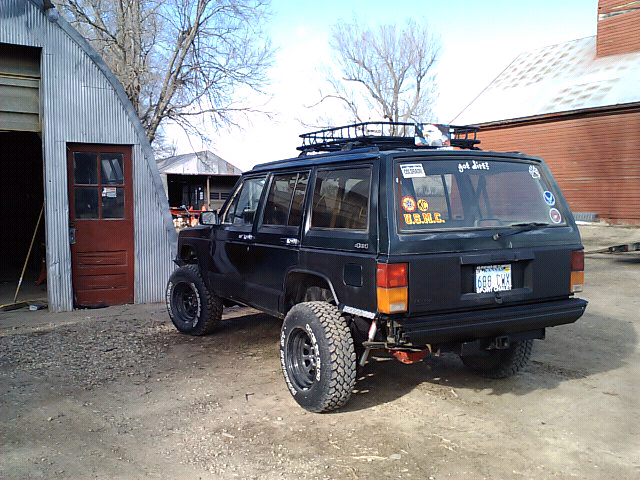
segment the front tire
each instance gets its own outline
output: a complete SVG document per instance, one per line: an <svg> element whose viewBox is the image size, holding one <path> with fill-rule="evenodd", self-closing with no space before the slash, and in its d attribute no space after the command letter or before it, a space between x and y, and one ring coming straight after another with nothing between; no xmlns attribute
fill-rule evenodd
<svg viewBox="0 0 640 480"><path fill-rule="evenodd" d="M356 374L356 358L353 341L349 327L339 311L334 305L320 301L312 301L298 304L291 308L284 320L281 331L280 354L282 370L288 387L295 400L306 410L317 413L334 410L342 406L349 400L355 384Z"/></svg>
<svg viewBox="0 0 640 480"><path fill-rule="evenodd" d="M496 379L509 377L523 369L528 362L532 351L533 340L513 341L508 349L498 349L490 350L483 355L461 356L462 362L470 369L483 376Z"/></svg>
<svg viewBox="0 0 640 480"><path fill-rule="evenodd" d="M196 336L206 335L215 330L221 319L223 307L221 299L207 288L198 269L197 265L186 265L175 270L169 278L166 294L166 302L169 315L174 325L180 332Z"/></svg>

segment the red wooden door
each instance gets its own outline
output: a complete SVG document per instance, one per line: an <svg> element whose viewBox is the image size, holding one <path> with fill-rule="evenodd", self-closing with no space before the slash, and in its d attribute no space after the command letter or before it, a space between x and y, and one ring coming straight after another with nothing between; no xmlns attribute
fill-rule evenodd
<svg viewBox="0 0 640 480"><path fill-rule="evenodd" d="M72 276L75 306L94 306L133 303L134 295L134 256L132 163L130 146L75 144L69 144L67 148L70 222L70 236L72 260Z"/></svg>

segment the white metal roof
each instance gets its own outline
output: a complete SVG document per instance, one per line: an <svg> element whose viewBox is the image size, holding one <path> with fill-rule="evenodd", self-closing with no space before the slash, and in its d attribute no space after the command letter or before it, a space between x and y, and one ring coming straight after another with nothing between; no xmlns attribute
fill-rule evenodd
<svg viewBox="0 0 640 480"><path fill-rule="evenodd" d="M450 123L461 125L469 125L491 123L564 112L640 102L640 52L635 52L596 58L596 37L592 36L527 52L521 54Z"/></svg>
<svg viewBox="0 0 640 480"><path fill-rule="evenodd" d="M213 153L209 151L203 151L199 152L180 155L158 160L158 168L161 174L201 175L241 175L242 171Z"/></svg>

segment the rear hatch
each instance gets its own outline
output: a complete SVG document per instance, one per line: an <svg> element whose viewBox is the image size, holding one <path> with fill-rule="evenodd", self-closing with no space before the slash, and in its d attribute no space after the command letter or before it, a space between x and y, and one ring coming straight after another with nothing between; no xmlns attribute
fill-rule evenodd
<svg viewBox="0 0 640 480"><path fill-rule="evenodd" d="M457 152L445 152L441 155L416 156L396 158L393 164L393 210L388 213L391 240L389 262L409 263L409 316L548 301L566 298L570 295L571 252L582 248L578 232L570 212L548 169L539 160L519 155L492 155L485 152L473 152L461 155Z"/></svg>

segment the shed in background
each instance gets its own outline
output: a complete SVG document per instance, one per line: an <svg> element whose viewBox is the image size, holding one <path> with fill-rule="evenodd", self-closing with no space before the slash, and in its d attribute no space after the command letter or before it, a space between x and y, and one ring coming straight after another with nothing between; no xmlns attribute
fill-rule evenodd
<svg viewBox="0 0 640 480"><path fill-rule="evenodd" d="M550 166L573 211L589 217L595 214L600 218L613 223L640 224L640 165L638 154L640 149L640 16L640 3L599 0L597 35L521 54L450 123L471 124L481 127L478 134L483 150L521 151L543 157Z"/></svg>
<svg viewBox="0 0 640 480"><path fill-rule="evenodd" d="M240 169L209 151L200 152L180 155L158 160L158 168L165 184L169 203L173 212L179 211L183 206L195 210L219 210L242 173Z"/></svg>

